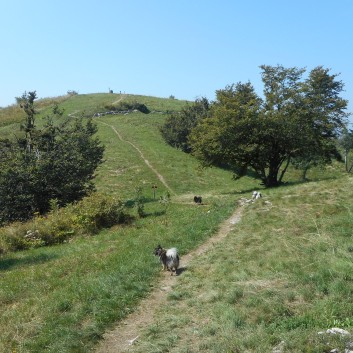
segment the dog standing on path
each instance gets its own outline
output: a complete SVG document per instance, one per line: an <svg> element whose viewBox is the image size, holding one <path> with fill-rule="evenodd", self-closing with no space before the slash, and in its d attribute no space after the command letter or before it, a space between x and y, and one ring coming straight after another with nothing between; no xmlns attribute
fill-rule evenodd
<svg viewBox="0 0 353 353"><path fill-rule="evenodd" d="M167 270L166 269L171 271L171 275L173 275L173 270L175 271L175 275L177 275L177 270L179 266L179 262L180 260L178 252L176 248L165 249L160 246L162 245L157 245L159 246L155 248L154 254L155 256L159 256L160 261L162 264L163 270Z"/></svg>

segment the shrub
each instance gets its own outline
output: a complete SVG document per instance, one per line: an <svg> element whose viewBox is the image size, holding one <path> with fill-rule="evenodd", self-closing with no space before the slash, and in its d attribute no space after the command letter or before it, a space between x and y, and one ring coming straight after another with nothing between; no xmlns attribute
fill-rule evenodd
<svg viewBox="0 0 353 353"><path fill-rule="evenodd" d="M63 206L81 199L91 193L94 189L93 179L96 168L103 162L104 147L96 136L97 127L91 119L76 119L72 121L67 120L55 125L54 120L62 118L63 111L55 105L52 111L54 116L48 116L44 126L40 129L35 126L35 117L34 100L36 96L36 92L30 92L17 99L27 115L16 139L0 141L1 146L0 161L0 226L16 221L25 221L31 218L35 212L45 214L49 211L50 199L58 199L59 204Z"/></svg>
<svg viewBox="0 0 353 353"><path fill-rule="evenodd" d="M122 201L106 195L95 193L74 204L59 209L54 199L51 203L52 207L52 211L45 216L37 215L31 220L24 223L16 222L0 229L0 254L11 251L21 250L60 243L67 241L71 237L79 235L92 235L97 233L100 229L127 222L129 219Z"/></svg>
<svg viewBox="0 0 353 353"><path fill-rule="evenodd" d="M142 218L146 216L146 214L144 210L144 204L145 200L142 194L142 189L141 187L137 187L136 190L136 196L135 203L137 210L138 215L141 219Z"/></svg>
<svg viewBox="0 0 353 353"><path fill-rule="evenodd" d="M91 197L84 199L75 206L74 205L73 216L74 226L84 232L92 234L103 228L110 227L119 223L125 223L128 219L127 215L124 212L124 205L122 201L98 193L94 193Z"/></svg>
<svg viewBox="0 0 353 353"><path fill-rule="evenodd" d="M185 152L190 153L192 149L189 142L189 136L193 128L198 124L200 120L208 116L210 112L210 108L211 104L209 102L205 97L201 99L197 99L192 105L187 105L179 112L175 113L171 113L167 118L164 123L160 128L160 131L164 139L168 144Z"/></svg>
<svg viewBox="0 0 353 353"><path fill-rule="evenodd" d="M136 102L121 102L117 105L113 105L109 104L104 106L104 109L111 111L118 111L116 112L123 111L128 111L137 110L145 114L149 114L151 112L150 111L145 104Z"/></svg>

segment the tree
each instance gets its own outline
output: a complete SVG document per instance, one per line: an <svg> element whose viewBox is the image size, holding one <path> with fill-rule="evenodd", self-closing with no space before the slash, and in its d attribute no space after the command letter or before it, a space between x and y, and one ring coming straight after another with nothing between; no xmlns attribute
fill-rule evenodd
<svg viewBox="0 0 353 353"><path fill-rule="evenodd" d="M244 84L238 83L239 84L227 86L224 90L216 90L216 100L211 109L210 116L202 120L192 131L190 135L190 141L194 155L201 160L203 164L207 166L214 165L225 165L231 168L238 174L242 175L246 170L251 160L255 161L256 157L261 153L256 143L257 136L261 131L261 121L260 117L262 101L255 92L253 86L249 83ZM250 129L255 133L249 134Z"/></svg>
<svg viewBox="0 0 353 353"><path fill-rule="evenodd" d="M351 130L346 130L340 137L338 142L339 142L340 147L344 150L344 156L345 168L346 172L350 173L352 171L353 167L353 161L349 167L349 164L348 159L349 153L353 148L353 131Z"/></svg>
<svg viewBox="0 0 353 353"><path fill-rule="evenodd" d="M21 129L25 131L25 134L26 148L30 154L32 150L33 134L35 130L35 114L37 114L34 108L34 100L37 98L36 91L32 92L25 92L21 97L17 97L16 100L17 102L26 114L25 122L21 125Z"/></svg>
<svg viewBox="0 0 353 353"><path fill-rule="evenodd" d="M162 135L165 141L170 145L176 148L178 148L187 153L191 152L189 141L189 137L191 130L195 127L199 120L203 118L208 116L210 105L209 101L205 98L201 98L196 100L192 105L188 105L181 110L181 112L171 114L167 118L165 123L160 129Z"/></svg>
<svg viewBox="0 0 353 353"><path fill-rule="evenodd" d="M50 201L56 199L60 207L82 198L94 189L93 179L95 170L102 161L104 148L96 136L97 128L91 119L77 119L73 122L66 120L60 123L63 112L57 105L53 107L52 115L47 117L46 122L42 129L36 128L34 119L35 113L33 103L36 92L29 92L21 97L20 103L26 114L25 121L22 127L24 133L14 141L5 140L0 141L0 145L6 147L0 155L0 224L17 220L25 220L31 218L35 212L43 214L50 210Z"/></svg>
<svg viewBox="0 0 353 353"><path fill-rule="evenodd" d="M338 152L334 143L335 139L345 124L347 101L338 96L344 88L342 82L336 80L336 75L329 75L328 70L321 67L313 69L306 80L301 79L306 70L295 68L285 68L279 65L275 67L262 65L262 79L264 86L264 101L260 100L250 83L228 86L223 90L216 91L217 99L212 108L210 117L201 121L192 131L190 139L193 153L206 164L227 163L235 172L242 171L251 166L265 186L276 186L280 184L291 161L314 163L323 162L328 163L333 156L337 156Z"/></svg>
<svg viewBox="0 0 353 353"><path fill-rule="evenodd" d="M312 70L309 76L302 86L303 96L301 106L297 108L304 120L303 128L306 124L305 134L301 133L306 137L301 143L301 149L297 152L293 161L294 165L303 170L303 177L305 180L307 170L313 166L329 164L332 159L341 160L342 158L338 150L336 141L343 131L345 131L346 119L349 115L344 111L347 107L347 100L342 99L339 95L343 90L344 84L340 81L336 80L337 75L330 75L329 70L319 66Z"/></svg>

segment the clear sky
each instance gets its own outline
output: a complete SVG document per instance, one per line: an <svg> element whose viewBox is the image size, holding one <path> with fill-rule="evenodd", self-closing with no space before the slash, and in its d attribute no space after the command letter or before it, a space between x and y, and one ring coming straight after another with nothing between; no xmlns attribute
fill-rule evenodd
<svg viewBox="0 0 353 353"><path fill-rule="evenodd" d="M74 90L81 94L113 91L161 97L173 95L178 99L194 100L199 97L215 98L215 91L233 83L251 81L259 95L263 93L260 65L282 65L286 67L306 67L308 71L320 65L331 69L331 73L340 74L339 79L345 83L345 91L342 96L350 101L349 111L353 111L353 0L213 0L124 0L0 0L0 107L15 103L15 97L21 96L23 92L36 90L39 98L63 95L69 90Z"/></svg>

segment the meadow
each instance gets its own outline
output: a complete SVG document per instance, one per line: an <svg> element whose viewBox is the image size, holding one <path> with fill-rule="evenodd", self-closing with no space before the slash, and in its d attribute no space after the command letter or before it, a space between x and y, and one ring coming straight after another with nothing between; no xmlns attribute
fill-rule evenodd
<svg viewBox="0 0 353 353"><path fill-rule="evenodd" d="M231 172L215 168L202 169L194 158L166 145L159 134L158 127L164 122L165 112L179 110L186 103L173 99L113 94L71 96L59 103L71 118L83 114L90 116L103 110L105 105L115 104L125 99L145 104L154 113L144 114L137 112L126 115L109 115L95 119L99 128L98 135L106 147L105 160L97 172L96 187L99 192L113 195L123 200L134 219L131 224L105 229L94 236L81 236L70 239L67 243L5 254L0 259L0 302L1 352L87 352L93 350L105 333L130 313L158 284L160 265L152 253L157 244L179 247L181 258L218 232L221 223L238 207L240 198L250 198L252 191L261 189L259 181L249 177L233 181ZM138 352L269 352L279 345L282 352L328 352L335 348L343 350L350 342L350 338L317 333L332 327L339 327L351 330L353 323L352 298L353 289L352 272L353 245L352 240L352 177L343 173L344 165L338 164L322 170L317 168L308 174L309 182L301 183L298 171L292 170L286 178L287 184L275 189L262 190L263 198L245 207L241 220L225 240L191 263L169 295L167 307L156 308L158 319L147 328L131 350ZM139 217L133 201L138 197L142 198L145 217ZM193 203L193 195L202 195L204 205L198 206ZM43 107L40 113L38 124L51 108ZM9 124L0 129L1 136L8 134ZM19 122L11 119L12 128Z"/></svg>
<svg viewBox="0 0 353 353"><path fill-rule="evenodd" d="M246 206L241 220L225 240L203 256L194 260L168 296L168 304L158 308L155 322L143 330L143 334L135 345L133 352L316 352L343 352L351 346L353 337L327 334L328 329L337 327L352 332L353 319L352 302L353 287L352 276L353 265L352 228L353 224L351 195L352 179L346 178L317 181L264 191L264 197L258 202Z"/></svg>

